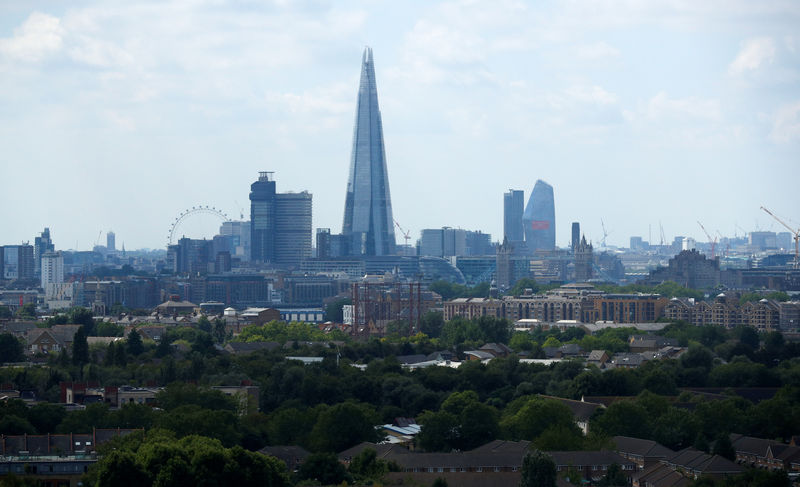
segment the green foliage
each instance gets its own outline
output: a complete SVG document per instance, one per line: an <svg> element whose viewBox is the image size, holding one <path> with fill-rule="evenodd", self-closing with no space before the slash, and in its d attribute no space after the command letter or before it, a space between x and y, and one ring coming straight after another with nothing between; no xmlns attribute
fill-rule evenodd
<svg viewBox="0 0 800 487"><path fill-rule="evenodd" d="M2 305L1 307L0 305L0 319L7 319L13 317L13 315L8 306L6 306Z"/></svg>
<svg viewBox="0 0 800 487"><path fill-rule="evenodd" d="M349 337L342 332L338 330L328 333L319 330L315 325L308 323L292 322L288 324L277 321L271 321L261 326L253 325L244 328L236 340L244 342L265 341L273 341L281 343L285 343L291 341L330 341L334 340L343 341L349 341Z"/></svg>
<svg viewBox="0 0 800 487"><path fill-rule="evenodd" d="M399 467L393 462L389 462L377 458L376 450L371 448L366 448L352 459L347 471L349 472L357 483L367 483L380 481L384 475L390 471L399 471Z"/></svg>
<svg viewBox="0 0 800 487"><path fill-rule="evenodd" d="M245 450L238 446L226 449L219 441L201 436L188 436L177 441L171 435L155 430L143 441L137 438L127 442L119 442L90 469L87 479L89 484L99 486L136 485L150 485L167 487L190 485L222 485L283 487L289 485L284 464L277 459Z"/></svg>
<svg viewBox="0 0 800 487"><path fill-rule="evenodd" d="M72 362L76 365L83 365L89 362L89 350L85 326L82 326L75 332L72 347Z"/></svg>
<svg viewBox="0 0 800 487"><path fill-rule="evenodd" d="M420 331L432 338L437 338L441 335L444 324L443 314L440 312L432 311L428 311L421 317L420 324Z"/></svg>
<svg viewBox="0 0 800 487"><path fill-rule="evenodd" d="M19 362L25 360L23 343L10 333L2 333L0 336L0 361L5 362Z"/></svg>
<svg viewBox="0 0 800 487"><path fill-rule="evenodd" d="M335 300L328 304L325 308L325 314L326 320L336 323L343 323L343 305L352 305L352 300L349 298L341 298Z"/></svg>
<svg viewBox="0 0 800 487"><path fill-rule="evenodd" d="M629 485L628 478L622 470L619 464L613 462L609 467L605 475L598 484L598 486L605 487L625 487Z"/></svg>
<svg viewBox="0 0 800 487"><path fill-rule="evenodd" d="M16 317L22 319L35 319L37 316L36 311L36 307L35 303L26 303L17 309L16 313Z"/></svg>
<svg viewBox="0 0 800 487"><path fill-rule="evenodd" d="M168 411L176 409L183 406L192 405L212 410L222 410L234 412L237 410L237 405L234 399L217 390L212 389L205 387L199 387L193 384L176 382L170 384L156 394L156 402L163 409Z"/></svg>
<svg viewBox="0 0 800 487"><path fill-rule="evenodd" d="M522 278L517 281L506 293L506 295L513 296L519 296L523 294L526 289L531 289L534 295L539 291L539 287L536 282L534 278Z"/></svg>
<svg viewBox="0 0 800 487"><path fill-rule="evenodd" d="M96 336L111 337L121 337L124 332L124 327L120 325L117 325L111 322L100 322L96 325L95 332Z"/></svg>
<svg viewBox="0 0 800 487"><path fill-rule="evenodd" d="M144 349L141 336L136 329L132 329L129 333L127 337L127 351L130 355L135 357L143 353Z"/></svg>
<svg viewBox="0 0 800 487"><path fill-rule="evenodd" d="M442 280L432 282L429 286L429 290L441 295L443 300L446 301L456 298L463 297L488 297L489 289L489 283L481 283L471 288L463 285L457 284Z"/></svg>
<svg viewBox="0 0 800 487"><path fill-rule="evenodd" d="M552 458L548 455L538 450L529 453L524 457L521 474L520 487L556 487L556 466Z"/></svg>
<svg viewBox="0 0 800 487"><path fill-rule="evenodd" d="M321 485L333 485L340 484L350 479L347 471L334 453L314 453L306 458L299 471L299 479L308 479L317 481Z"/></svg>
<svg viewBox="0 0 800 487"><path fill-rule="evenodd" d="M480 402L477 394L473 391L453 392L443 403L438 412L426 411L418 419L423 428L417 438L420 447L428 451L469 450L494 439L499 436L500 430L498 420L498 413L496 409Z"/></svg>
<svg viewBox="0 0 800 487"><path fill-rule="evenodd" d="M364 441L374 442L378 439L374 426L378 423L378 419L373 408L367 404L352 402L344 402L335 405L321 412L311 432L309 441L312 448L319 452L338 452Z"/></svg>

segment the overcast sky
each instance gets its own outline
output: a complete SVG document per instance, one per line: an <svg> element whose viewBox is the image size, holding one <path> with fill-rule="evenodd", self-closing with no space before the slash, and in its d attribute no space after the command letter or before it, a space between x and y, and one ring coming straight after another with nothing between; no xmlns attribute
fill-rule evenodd
<svg viewBox="0 0 800 487"><path fill-rule="evenodd" d="M170 224L181 211L196 205L212 205L232 215L249 214L248 188L260 169L274 171L279 191L313 192L314 226L341 230L361 55L365 44L373 47L394 216L416 241L420 229L447 226L490 232L495 240L502 237L502 194L510 188L525 190L526 201L537 178L554 186L558 245L568 246L571 221L580 221L588 240L602 239L601 218L609 232L608 243L627 246L630 234L659 241L659 221L668 240L683 234L705 241L698 220L713 234L731 235L747 230L784 230L758 207L763 205L800 228L800 3L794 0L490 1L273 1L103 1L0 2L0 144L1 150L0 245L30 240L47 225L58 248L89 249L110 228L127 248L164 248ZM183 228L188 236L212 235L218 224L212 217L196 217Z"/></svg>

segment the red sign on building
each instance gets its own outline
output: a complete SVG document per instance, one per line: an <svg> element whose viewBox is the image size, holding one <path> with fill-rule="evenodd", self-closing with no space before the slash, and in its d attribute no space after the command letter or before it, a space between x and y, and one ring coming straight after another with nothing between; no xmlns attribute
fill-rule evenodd
<svg viewBox="0 0 800 487"><path fill-rule="evenodd" d="M549 221L531 221L531 228L534 230L548 230L549 228Z"/></svg>

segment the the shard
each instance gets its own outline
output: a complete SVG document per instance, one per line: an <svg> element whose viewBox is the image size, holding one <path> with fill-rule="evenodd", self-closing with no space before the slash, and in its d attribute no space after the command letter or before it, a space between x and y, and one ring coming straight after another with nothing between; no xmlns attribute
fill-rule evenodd
<svg viewBox="0 0 800 487"><path fill-rule="evenodd" d="M523 215L523 223L527 248L531 252L538 250L555 250L555 227L554 198L552 185L537 179Z"/></svg>
<svg viewBox="0 0 800 487"><path fill-rule="evenodd" d="M355 120L352 151L346 197L342 234L347 238L351 255L393 255L395 251L395 238L381 118L378 102L372 51L368 46L363 54Z"/></svg>

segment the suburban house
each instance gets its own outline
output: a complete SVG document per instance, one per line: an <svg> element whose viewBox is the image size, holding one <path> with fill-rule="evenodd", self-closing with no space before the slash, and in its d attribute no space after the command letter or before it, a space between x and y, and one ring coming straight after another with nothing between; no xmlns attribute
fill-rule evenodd
<svg viewBox="0 0 800 487"><path fill-rule="evenodd" d="M611 451L552 451L546 453L552 457L556 465L556 470L560 474L571 469L574 469L581 473L584 480L591 481L597 481L606 475L608 468L613 464L619 465L623 473L629 477L635 473L638 469L636 464Z"/></svg>
<svg viewBox="0 0 800 487"><path fill-rule="evenodd" d="M614 446L614 450L623 457L637 464L640 470L658 464L663 460L670 456L674 455L674 451L652 440L643 439L623 436L616 436L613 438Z"/></svg>
<svg viewBox="0 0 800 487"><path fill-rule="evenodd" d="M659 462L634 475L632 483L633 487L680 487L685 486L702 476L706 476L719 479L732 475L740 474L745 468L718 455L711 455L692 448L686 448L667 457Z"/></svg>

